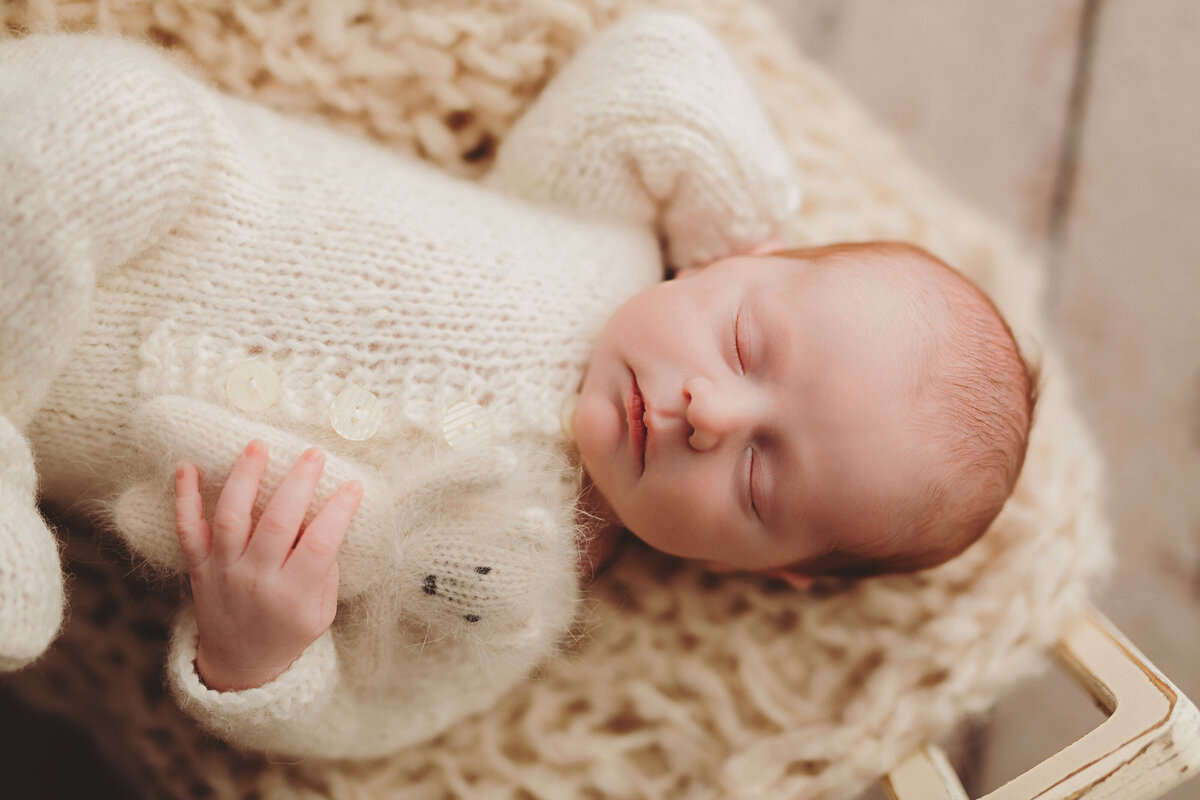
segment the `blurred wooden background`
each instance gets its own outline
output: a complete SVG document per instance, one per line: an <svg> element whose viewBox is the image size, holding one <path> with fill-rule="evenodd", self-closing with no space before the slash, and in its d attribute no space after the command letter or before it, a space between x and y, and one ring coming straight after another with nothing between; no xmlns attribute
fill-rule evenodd
<svg viewBox="0 0 1200 800"><path fill-rule="evenodd" d="M1200 700L1200 47L1200 1L1176 0L767 0L804 50L827 66L885 125L900 135L916 159L974 205L1011 226L1046 257L1049 275L1046 311L1068 357L1070 375L1046 375L1049 380L1070 379L1108 462L1109 509L1116 533L1117 571L1096 599L1099 606L1192 700ZM1066 679L1049 676L1026 685L957 744L973 797L990 791L1081 735L1103 718ZM1200 800L1200 781L1192 781L1166 796L1172 800Z"/></svg>

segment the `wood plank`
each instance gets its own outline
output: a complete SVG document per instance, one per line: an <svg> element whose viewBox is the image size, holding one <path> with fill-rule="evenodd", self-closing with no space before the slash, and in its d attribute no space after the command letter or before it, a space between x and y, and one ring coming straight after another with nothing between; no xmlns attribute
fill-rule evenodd
<svg viewBox="0 0 1200 800"><path fill-rule="evenodd" d="M1110 716L1093 730L987 795L981 800L1070 800L1086 797L1090 800L1152 800L1185 781L1200 767L1200 712L1134 645L1097 611L1080 615L1064 632L1058 646L1059 662ZM894 800L967 800L967 795L938 748L925 745L905 759L883 779ZM1032 730L1042 723L1043 713L1025 720Z"/></svg>
<svg viewBox="0 0 1200 800"><path fill-rule="evenodd" d="M964 2L960 0L766 0L808 54L827 66L888 128L898 133L920 162L973 204L1017 229L1028 240L1039 244L1045 233L1063 135L1083 0L1010 0L1004 3Z"/></svg>
<svg viewBox="0 0 1200 800"><path fill-rule="evenodd" d="M1109 458L1120 567L1110 590L1098 603L1189 696L1200 697L1200 224L1200 104L1196 101L1200 79L1200 5L1191 0L1156 0L1137 4L1106 3L1100 19L1098 58L1080 156L1080 171L1062 254L1059 322L1075 366L1082 402Z"/></svg>
<svg viewBox="0 0 1200 800"><path fill-rule="evenodd" d="M1193 699L1200 696L1200 331L1200 157L1200 107L1196 103L1200 58L1193 45L1200 34L1200 5L1190 0L1156 0L1142 3L1103 2L1099 7L1090 89L1085 108L1076 176L1059 259L1058 306L1054 309L1083 408L1109 463L1110 509L1117 535L1118 569L1110 586L1097 597L1098 604L1179 687ZM1012 774L1014 753L1028 744L1019 737L1021 716L1055 701L1055 692L1041 687L1021 702L1002 705L995 724L987 781L999 780ZM1200 786L1195 781L1165 796L1173 800L1200 799ZM1010 751L994 745L1012 741Z"/></svg>

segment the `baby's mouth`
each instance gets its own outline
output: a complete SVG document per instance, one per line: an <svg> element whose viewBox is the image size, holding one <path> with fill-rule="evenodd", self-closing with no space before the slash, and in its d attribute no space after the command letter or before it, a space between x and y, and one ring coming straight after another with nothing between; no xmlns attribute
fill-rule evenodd
<svg viewBox="0 0 1200 800"><path fill-rule="evenodd" d="M636 375L631 371L631 391L626 408L629 425L631 447L638 460L643 473L645 466L645 450L647 430L644 420L645 408L645 403L637 382Z"/></svg>

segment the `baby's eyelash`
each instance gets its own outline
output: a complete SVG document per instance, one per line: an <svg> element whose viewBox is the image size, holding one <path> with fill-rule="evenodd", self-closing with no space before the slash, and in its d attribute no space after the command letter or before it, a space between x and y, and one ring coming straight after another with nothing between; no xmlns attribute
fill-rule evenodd
<svg viewBox="0 0 1200 800"><path fill-rule="evenodd" d="M755 502L753 487L753 482L755 454L753 448L750 448L747 460L746 477L745 481L747 502L750 509L757 519L759 515L757 506Z"/></svg>
<svg viewBox="0 0 1200 800"><path fill-rule="evenodd" d="M734 349L737 363L740 371L744 374L745 368L742 356L740 338L741 309L739 308L734 321Z"/></svg>

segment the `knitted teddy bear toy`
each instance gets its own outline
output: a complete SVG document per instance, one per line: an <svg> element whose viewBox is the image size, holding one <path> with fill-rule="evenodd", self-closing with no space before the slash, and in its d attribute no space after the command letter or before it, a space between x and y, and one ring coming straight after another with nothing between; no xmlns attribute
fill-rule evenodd
<svg viewBox="0 0 1200 800"><path fill-rule="evenodd" d="M316 444L328 454L314 509L347 479L361 481L365 496L340 552L339 613L334 625L277 680L259 689L225 693L208 690L195 671L195 615L182 608L173 634L169 676L181 705L234 744L295 756L368 757L434 736L460 717L487 707L551 652L576 613L578 543L574 504L580 477L569 456L560 413L581 379L594 335L621 300L663 277L661 238L672 266L695 266L755 245L795 212L798 201L789 163L758 105L715 38L687 17L651 12L627 18L596 38L567 65L507 137L483 188L377 148L219 94L178 71L150 49L119 40L79 36L29 37L0 49L0 462L0 669L17 669L42 653L60 624L64 597L55 541L36 507L37 493L101 510L135 553L164 574L184 571L174 531L172 475L179 459L198 464L207 509L247 440L267 441L273 457L259 494L259 511L298 454Z"/></svg>

